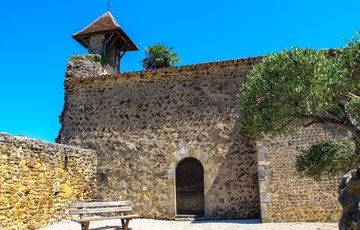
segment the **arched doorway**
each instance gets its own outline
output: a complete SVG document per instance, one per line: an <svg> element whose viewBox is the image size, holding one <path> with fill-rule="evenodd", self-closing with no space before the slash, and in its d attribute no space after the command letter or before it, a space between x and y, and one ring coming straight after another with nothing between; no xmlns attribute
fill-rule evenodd
<svg viewBox="0 0 360 230"><path fill-rule="evenodd" d="M194 158L186 158L177 165L176 171L176 197L177 215L193 215L204 216L204 171L201 162Z"/></svg>

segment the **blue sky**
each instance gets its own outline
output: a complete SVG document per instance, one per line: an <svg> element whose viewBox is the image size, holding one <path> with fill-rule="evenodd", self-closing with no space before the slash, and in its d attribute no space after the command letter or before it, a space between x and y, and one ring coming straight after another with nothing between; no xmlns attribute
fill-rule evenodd
<svg viewBox="0 0 360 230"><path fill-rule="evenodd" d="M360 27L360 1L310 0L295 1L225 0L183 0L179 1L163 0L111 0L111 12L125 31L139 47L140 51L127 54L122 61L122 72L142 69L140 61L144 56L143 48L158 42L174 47L183 61L180 65L261 55L294 46L318 49L343 47L345 38L350 39ZM64 76L67 61L72 55L86 53L84 49L72 39L71 35L89 24L107 10L106 0L66 0L56 1L34 0L30 1L20 0L4 1L0 2L0 42L1 46L0 65L0 131L16 135L21 135L53 141L57 135L60 128L58 117L62 111L64 94L63 88Z"/></svg>

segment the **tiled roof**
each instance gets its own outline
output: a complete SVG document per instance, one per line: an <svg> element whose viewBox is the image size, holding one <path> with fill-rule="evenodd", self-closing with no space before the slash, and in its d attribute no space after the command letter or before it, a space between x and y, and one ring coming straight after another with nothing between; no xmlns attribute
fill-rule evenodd
<svg viewBox="0 0 360 230"><path fill-rule="evenodd" d="M124 40L125 43L129 45L128 50L128 51L137 50L139 49L137 47L122 29L116 20L108 10L106 13L101 16L88 26L86 27L82 30L74 34L73 37L75 39L80 43L86 48L88 48L86 44L83 40L84 38L89 36L89 35L101 33L114 32L118 33L120 39Z"/></svg>
<svg viewBox="0 0 360 230"><path fill-rule="evenodd" d="M176 74L182 71L192 71L203 70L204 68L217 67L217 66L221 67L225 66L234 65L241 66L246 68L250 68L254 65L260 62L264 56L257 56L245 58L220 61L211 62L196 64L187 65L175 67L164 68L152 70L148 70L128 72L113 74L109 74L97 75L85 77L75 77L65 78L66 82L72 82L88 80L92 80L112 78L130 78L136 76L150 77L155 75L168 74Z"/></svg>
<svg viewBox="0 0 360 230"><path fill-rule="evenodd" d="M114 30L120 27L116 20L115 19L110 12L106 12L106 13L97 19L92 23L88 26L74 35L75 36L79 36L84 35L101 32Z"/></svg>

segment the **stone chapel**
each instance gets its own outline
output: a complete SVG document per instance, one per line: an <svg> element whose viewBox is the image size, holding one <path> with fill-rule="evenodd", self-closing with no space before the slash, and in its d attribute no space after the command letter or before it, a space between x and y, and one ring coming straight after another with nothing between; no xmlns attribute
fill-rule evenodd
<svg viewBox="0 0 360 230"><path fill-rule="evenodd" d="M302 129L294 136L268 137L262 140L254 140L247 136L240 127L241 116L238 109L237 93L246 79L247 74L263 57L253 57L168 68L149 71L120 72L120 60L126 52L139 50L137 46L122 29L110 12L108 12L72 37L91 53L101 55L102 63L87 59L70 61L65 80L65 103L60 119L62 126L56 142L95 150L97 154L97 200L129 200L133 202L135 211L146 217L163 219L190 218L223 219L248 219L261 218L263 222L308 221L338 221L342 209L337 203L337 186L340 178L335 178L317 182L304 178L300 178L295 171L294 160L299 151L324 140L338 138L343 138L345 134L332 127L314 126Z"/></svg>

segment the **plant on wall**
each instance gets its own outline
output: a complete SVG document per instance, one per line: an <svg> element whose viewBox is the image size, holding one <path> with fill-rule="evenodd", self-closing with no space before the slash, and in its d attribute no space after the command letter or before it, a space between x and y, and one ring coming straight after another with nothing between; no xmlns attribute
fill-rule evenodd
<svg viewBox="0 0 360 230"><path fill-rule="evenodd" d="M175 65L175 63L179 63L181 60L178 58L178 54L172 52L174 48L172 47L167 47L161 44L156 44L147 48L146 48L145 52L146 56L142 61L143 66L145 70L157 69L176 66Z"/></svg>
<svg viewBox="0 0 360 230"><path fill-rule="evenodd" d="M101 55L97 54L86 54L84 55L73 55L71 58L71 60L79 60L86 61L90 60L88 61L101 62L102 60L102 59Z"/></svg>
<svg viewBox="0 0 360 230"><path fill-rule="evenodd" d="M242 114L242 125L247 132L254 137L261 138L266 135L292 134L300 127L315 124L332 125L352 134L352 143L345 141L334 141L318 144L303 152L297 157L296 168L301 174L319 180L323 176L333 176L356 168L356 158L360 160L360 50L360 40L356 37L348 43L346 48L334 50L330 53L324 50L320 51L296 48L267 56L249 73L247 80L239 94L240 109ZM352 217L343 215L340 229L352 229L346 224L352 223ZM353 202L355 206L343 205L345 211L352 212L358 209L358 203ZM347 192L343 187L342 193ZM355 176L354 180L360 179Z"/></svg>

